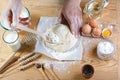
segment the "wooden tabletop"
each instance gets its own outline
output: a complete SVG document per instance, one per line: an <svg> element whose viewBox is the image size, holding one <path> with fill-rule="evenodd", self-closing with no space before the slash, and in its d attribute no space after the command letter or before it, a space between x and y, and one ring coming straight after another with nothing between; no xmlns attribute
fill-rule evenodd
<svg viewBox="0 0 120 80"><path fill-rule="evenodd" d="M83 47L84 45L83 59L80 61L62 61L64 62L54 60L42 55L38 61L43 63L46 62L55 64L53 69L56 74L60 79L61 80L84 80L81 75L81 70L83 65L85 64L89 64L93 65L95 71L94 76L89 80L120 80L120 61L119 52L120 44L119 40L120 40L119 36L120 30L119 26L120 24L120 16L119 18L120 10L120 0L109 0L110 2L109 6L106 8L105 9L103 12L104 13L99 21L100 22L105 22L117 24L113 31L114 33L110 39L110 40L114 42L116 46L116 51L114 56L112 60L106 61L101 60L97 57L96 53L96 49L97 43L102 39L90 38L83 38ZM42 16L58 16L60 13L60 9L61 11L64 1L65 0L23 0L24 2L24 3L30 11L31 15L31 21L32 25L30 26L29 27L33 29L36 29L39 19ZM1 79L0 80L44 80L44 78L40 72L34 67L34 66L24 71L18 71L15 69L10 75L5 77ZM4 31L1 27L0 29L0 33L1 39L2 47L0 51L0 56L6 56L8 55L13 52L11 51L10 51L2 39L2 35ZM28 44L30 45L17 53L24 53L32 51L34 48L34 46L32 43ZM21 32L20 33L20 38L22 39L26 33L23 31ZM89 0L86 0L82 1L82 7L84 7L84 4ZM0 0L0 4L2 5L7 2L5 1ZM53 77L46 71L51 80L53 80ZM90 44L89 46L87 45ZM1 5L0 7L2 7ZM7 55L5 55L6 53ZM3 4L2 3L3 1Z"/></svg>

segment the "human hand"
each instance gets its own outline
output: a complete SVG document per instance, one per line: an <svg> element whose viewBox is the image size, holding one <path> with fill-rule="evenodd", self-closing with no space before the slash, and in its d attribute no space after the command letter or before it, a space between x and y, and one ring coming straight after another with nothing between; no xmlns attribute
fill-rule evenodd
<svg viewBox="0 0 120 80"><path fill-rule="evenodd" d="M80 27L81 27L83 22L82 17L82 11L80 7L80 4L81 0L68 0L65 4L62 10L61 15L59 19L59 22L63 23L65 20L67 22L73 35L77 36L75 37L80 37Z"/></svg>
<svg viewBox="0 0 120 80"><path fill-rule="evenodd" d="M29 25L30 24L29 20L30 22L30 18L21 18L20 16L23 6L22 1L20 0L9 0L8 4L2 16L4 16L4 20L5 20L7 26L10 27L14 27L14 29L17 25L18 24Z"/></svg>

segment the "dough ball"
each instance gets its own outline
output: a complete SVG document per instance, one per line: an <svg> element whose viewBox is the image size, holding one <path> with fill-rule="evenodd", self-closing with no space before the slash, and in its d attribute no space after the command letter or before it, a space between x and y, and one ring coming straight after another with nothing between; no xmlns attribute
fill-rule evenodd
<svg viewBox="0 0 120 80"><path fill-rule="evenodd" d="M64 52L70 49L75 46L75 45L77 41L77 40L74 35L70 32L69 28L65 25L59 24L60 25L56 25L49 29L46 33L48 36L49 34L49 39L52 41L54 41L55 39L56 43L51 43L47 41L45 41L45 45L49 48L50 48L58 52Z"/></svg>

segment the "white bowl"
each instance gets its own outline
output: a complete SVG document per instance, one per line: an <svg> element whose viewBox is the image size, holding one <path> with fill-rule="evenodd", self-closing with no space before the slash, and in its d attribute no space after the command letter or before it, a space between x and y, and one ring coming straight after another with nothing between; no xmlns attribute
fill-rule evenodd
<svg viewBox="0 0 120 80"><path fill-rule="evenodd" d="M23 6L22 11L20 15L21 18L29 18L30 16L30 10L29 12L28 8L24 7ZM0 21L0 25L3 29L8 30L12 29L11 28L7 26L5 26L5 22L3 17L2 19L2 15Z"/></svg>

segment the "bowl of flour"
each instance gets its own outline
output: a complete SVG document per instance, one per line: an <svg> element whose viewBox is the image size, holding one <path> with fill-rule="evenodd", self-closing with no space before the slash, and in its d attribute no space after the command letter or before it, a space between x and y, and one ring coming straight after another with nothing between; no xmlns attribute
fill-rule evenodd
<svg viewBox="0 0 120 80"><path fill-rule="evenodd" d="M111 59L115 53L115 46L113 42L109 40L103 40L101 41L100 41L97 47L97 54L100 59L107 60Z"/></svg>

